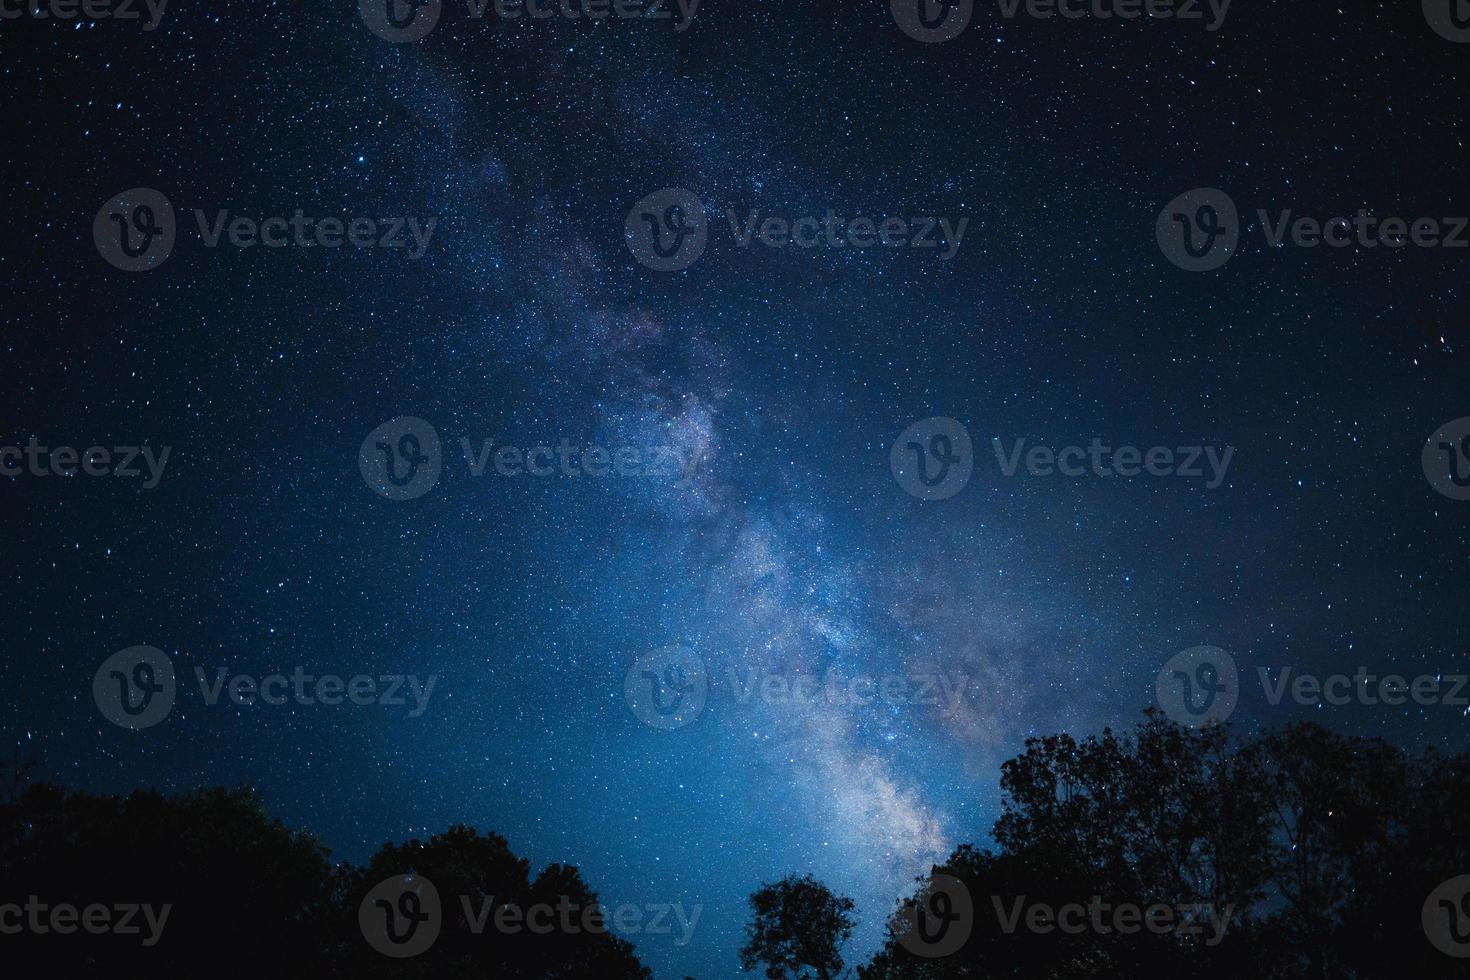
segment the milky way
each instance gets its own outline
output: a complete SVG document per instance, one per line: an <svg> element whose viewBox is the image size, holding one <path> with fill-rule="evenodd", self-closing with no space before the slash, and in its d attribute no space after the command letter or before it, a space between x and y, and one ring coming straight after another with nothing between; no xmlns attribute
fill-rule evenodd
<svg viewBox="0 0 1470 980"><path fill-rule="evenodd" d="M810 872L858 902L851 964L875 950L895 901L958 844L985 841L1000 807L999 766L1032 736L1130 725L1151 703L1164 661L1202 643L1231 651L1249 684L1257 669L1464 671L1465 504L1435 493L1420 466L1425 437L1465 411L1463 252L1272 247L1257 213L1462 215L1464 51L1430 31L1416 5L1372 4L1349 12L1235 5L1218 31L1183 22L1044 21L978 5L967 31L939 44L906 36L886 4L707 3L688 22L474 19L454 3L421 41L385 41L350 4L169 6L158 24L0 21L14 241L3 249L4 445L171 446L159 485L75 475L0 479L8 530L0 704L19 738L44 745L49 779L104 791L249 783L286 823L312 829L344 860L460 821L500 833L535 866L572 862L605 901L700 906L694 937L631 936L657 977L734 975L751 890L792 872ZM428 708L208 705L193 686L194 670L437 676ZM1009 446L1086 447L1233 447L1220 478L1005 472ZM425 249L207 243L220 211L257 227L300 210L317 218L435 221ZM90 685L107 656L142 643L165 651L180 676L179 702L164 724L129 733L99 714ZM1244 729L1304 718L1413 745L1463 746L1465 714L1444 709L1272 706L1256 692L1236 710ZM127 272L92 237L100 206L137 187L166 196L179 225L169 258L152 271ZM956 420L972 443L969 482L947 499L924 499L889 464L901 432L935 418ZM1155 236L1192 188L1226 191L1239 212L1239 243L1224 267L1194 273ZM404 417L424 420L443 445L437 482L409 500L374 493L371 432ZM676 272L652 268L628 237L638 202L668 190L692 195L707 238L697 259ZM647 724L626 696L630 670L669 647L704 671L704 705L675 727ZM528 458L562 444L636 452L640 472L527 475ZM514 447L520 476L497 470L500 447Z"/></svg>

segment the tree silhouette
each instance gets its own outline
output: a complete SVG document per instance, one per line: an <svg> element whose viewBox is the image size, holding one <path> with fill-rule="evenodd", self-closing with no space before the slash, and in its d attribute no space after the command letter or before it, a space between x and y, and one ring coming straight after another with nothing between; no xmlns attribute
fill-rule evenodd
<svg viewBox="0 0 1470 980"><path fill-rule="evenodd" d="M962 881L974 906L973 932L958 953L933 959L905 947L898 915L883 949L858 973L863 979L1001 977L1031 980L1099 980L1122 976L1171 976L1213 980L1375 980L1406 975L1427 978L1464 976L1464 965L1430 945L1419 918L1426 899L1439 884L1470 871L1470 842L1456 818L1470 807L1470 757L1427 754L1419 761L1380 741L1336 735L1313 725L1299 725L1236 743L1224 727L1187 730L1150 711L1132 733L1075 740L1066 734L1028 740L1023 753L1002 766L1003 810L992 832L998 851L962 846L920 885L944 874ZM1096 896L1110 905L1233 908L1228 926L1217 942L1177 929L1160 934L1088 928L1076 934L1031 928L1017 919L1008 930L1002 912L1015 906L1086 904Z"/></svg>
<svg viewBox="0 0 1470 980"><path fill-rule="evenodd" d="M1464 976L1464 964L1431 945L1421 918L1431 892L1470 871L1470 838L1462 827L1470 806L1470 755L1410 754L1385 743L1300 725L1238 741L1223 727L1187 730L1150 711L1133 730L1078 739L1062 734L1028 740L1022 753L1001 767L1002 808L992 830L993 850L963 844L898 905L886 944L857 975L864 980L983 978L1078 980L1163 976L1192 980L1379 980ZM126 906L164 914L152 936L77 928L77 918L41 917L3 935L4 949L62 976L194 975L206 963L211 976L392 980L648 980L630 945L609 933L596 896L573 866L553 864L535 876L501 836L458 825L424 840L384 844L363 867L334 863L315 837L269 818L252 789L211 789L175 797L142 790L125 797L72 793L46 784L24 785L26 757L18 754L7 768L12 799L0 805L0 916L10 906L91 909L113 921ZM809 875L792 875L753 893L740 965L774 980L836 980L845 970L842 950L854 928L854 905ZM1216 931L1038 927L1023 913L1040 905L1230 910ZM429 944L399 958L374 944L364 923L395 910L379 889L406 885L440 898ZM907 928L934 899L957 881L969 913L962 944L942 955Z"/></svg>
<svg viewBox="0 0 1470 980"><path fill-rule="evenodd" d="M41 766L41 749L32 742L28 732L25 745L17 738L8 761L0 757L0 776L7 784L7 803L16 803L25 784L35 777Z"/></svg>
<svg viewBox="0 0 1470 980"><path fill-rule="evenodd" d="M126 798L67 793L56 787L35 784L14 803L0 805L0 906L26 906L33 895L48 908L141 905L168 914L151 946L138 935L68 931L25 929L2 940L13 960L45 963L56 976L183 976L319 978L557 978L563 980L647 980L628 942L584 926L598 902L574 868L554 864L532 882L527 863L511 853L504 839L459 826L423 841L384 845L366 867L334 866L315 839L267 817L254 791L209 790L175 797L139 791ZM357 915L370 887L386 878L412 873L433 881L443 900L442 930L430 949L411 959L389 959L368 945ZM496 928L487 910L506 906L577 910L576 921L551 917L549 931Z"/></svg>
<svg viewBox="0 0 1470 980"><path fill-rule="evenodd" d="M126 798L67 793L52 786L32 785L12 804L0 805L0 904L25 905L34 898L47 906L104 907L148 906L160 912L168 906L159 941L147 946L145 917L134 912L131 927L142 927L142 934L95 933L73 926L70 932L57 931L48 920L44 932L29 928L5 937L5 946L23 961L29 954L59 976L186 976L207 970L220 976L320 976L336 945L332 912L339 879L316 840L267 818L256 795L248 790L211 790L174 797L139 791ZM109 912L115 922L126 913Z"/></svg>
<svg viewBox="0 0 1470 980"><path fill-rule="evenodd" d="M439 978L478 978L586 980L645 980L649 975L634 956L630 943L609 934L601 916L597 896L585 885L575 867L553 864L532 882L528 863L512 854L505 840L496 834L482 835L466 826L453 826L444 834L381 848L365 868L354 871L347 893L346 909L355 930L357 910L370 889L385 879L412 874L432 882L442 901L443 924L437 940L427 952L406 961L386 960L362 941L354 945L353 975L362 977Z"/></svg>
<svg viewBox="0 0 1470 980"><path fill-rule="evenodd" d="M854 926L852 900L835 894L813 877L792 875L773 884L764 885L748 898L754 918L747 926L747 941L740 953L741 967L748 972L765 963L765 976L771 980L797 980L810 974L819 980L833 980L842 973L844 962L840 952Z"/></svg>

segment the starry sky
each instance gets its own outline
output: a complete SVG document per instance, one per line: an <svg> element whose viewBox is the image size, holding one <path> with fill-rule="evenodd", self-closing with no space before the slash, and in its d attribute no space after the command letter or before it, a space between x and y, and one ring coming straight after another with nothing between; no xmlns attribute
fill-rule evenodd
<svg viewBox="0 0 1470 980"><path fill-rule="evenodd" d="M858 901L850 963L874 951L893 901L959 842L985 842L999 806L998 767L1032 735L1130 725L1154 701L1158 669L1179 650L1210 643L1254 669L1463 674L1469 504L1435 492L1419 461L1430 432L1469 413L1463 250L1269 247L1257 214L1470 215L1464 123L1470 48L1435 35L1417 4L1238 2L1218 32L1177 21L1037 20L980 4L967 31L941 44L906 37L886 4L705 0L692 22L472 19L454 2L424 40L394 44L369 31L355 4L175 3L158 23L0 19L8 225L0 256L0 446L171 446L160 482L83 475L0 478L8 560L0 566L0 704L10 737L44 746L46 778L94 791L252 784L279 818L314 831L344 860L460 821L502 834L534 866L573 862L606 902L701 905L694 941L631 937L657 977L734 975L749 891L788 873L809 872ZM1235 447L1225 480L1004 476L991 442L1085 446L1096 437L1111 445ZM438 677L428 707L206 704L192 686L194 667L260 676L274 671ZM191 213L286 216L436 219L428 249L207 247ZM968 220L960 249L740 246L728 211ZM1247 680L1233 721L1245 732L1304 719L1409 746L1464 750L1470 717L1447 706L1271 706ZM673 447L689 472L595 477L473 475L459 444ZM957 708L741 698L730 677L963 675L967 694ZM91 698L93 674L109 655L140 643L166 651L180 673L180 700L164 724L136 733L109 723ZM1154 224L1172 198L1197 187L1224 189L1240 209L1240 248L1223 269L1190 273L1162 254ZM159 190L175 208L179 240L157 269L129 274L103 261L92 233L103 202L140 186ZM624 237L630 207L665 188L687 188L708 212L705 254L680 272L649 269ZM375 428L405 416L428 421L443 443L441 476L421 497L392 501L363 479L358 454ZM898 434L935 416L959 421L975 445L969 483L943 501L908 494L888 464ZM642 723L624 693L639 657L673 645L694 652L711 680L704 710L674 731Z"/></svg>

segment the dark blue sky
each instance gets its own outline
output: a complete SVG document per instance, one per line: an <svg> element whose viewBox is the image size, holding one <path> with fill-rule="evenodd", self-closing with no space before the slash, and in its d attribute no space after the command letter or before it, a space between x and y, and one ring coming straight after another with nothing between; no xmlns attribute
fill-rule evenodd
<svg viewBox="0 0 1470 980"><path fill-rule="evenodd" d="M853 962L872 952L892 901L959 842L984 841L999 807L998 768L1030 735L1128 725L1151 703L1163 662L1200 643L1231 651L1244 677L1235 721L1246 731L1308 717L1341 731L1463 751L1469 720L1451 706L1271 706L1255 671L1464 673L1467 504L1435 493L1419 463L1428 434L1469 412L1462 249L1268 248L1258 215L1467 215L1463 105L1470 50L1432 34L1416 5L1239 4L1218 32L1178 22L1008 20L988 5L954 41L923 45L902 34L885 4L705 2L692 24L473 21L454 3L425 40L394 45L369 32L352 5L171 4L158 28L0 20L10 232L0 254L1 446L172 446L161 482L81 476L0 478L9 559L0 573L0 705L15 735L44 745L47 778L92 791L250 783L286 822L312 829L343 859L460 821L500 833L536 866L573 862L606 901L702 907L692 943L633 937L657 977L733 975L749 891L788 872L810 872L859 901ZM192 671L266 674L301 667L315 673L437 676L429 708L205 705ZM1005 477L991 442L1086 446L1095 437L1110 445L1235 447L1226 479ZM291 216L436 218L428 250L207 247L191 215ZM740 247L726 210L767 214L969 219L960 249ZM674 448L692 476L472 476L459 443ZM730 677L824 675L965 678L961 708L742 699ZM177 707L160 726L129 733L104 719L89 693L100 662L138 643L163 649L182 679ZM1171 199L1198 186L1224 189L1240 210L1240 249L1222 270L1191 274L1161 254L1154 223ZM136 186L158 189L174 205L180 235L166 264L125 274L98 256L91 225L103 201ZM909 425L934 416L958 419L974 442L974 475L949 500L916 500L890 473L889 448ZM363 482L357 455L370 431L405 415L428 420L444 444L441 479L415 500L388 501ZM696 653L714 685L698 718L672 732L642 724L624 698L625 676L643 654L675 644ZM687 188L709 213L706 253L681 273L645 268L623 241L629 208L663 188Z"/></svg>

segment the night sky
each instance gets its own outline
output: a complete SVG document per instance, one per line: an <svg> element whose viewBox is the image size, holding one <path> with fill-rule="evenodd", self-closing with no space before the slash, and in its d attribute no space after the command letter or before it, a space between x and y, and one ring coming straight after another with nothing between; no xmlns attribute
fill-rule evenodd
<svg viewBox="0 0 1470 980"><path fill-rule="evenodd" d="M657 978L734 976L749 893L763 882L806 871L858 901L852 963L875 950L893 902L958 843L985 843L999 807L998 767L1033 735L1129 726L1155 701L1159 669L1179 652L1206 644L1231 653L1242 675L1233 721L1244 733L1303 719L1416 748L1467 749L1467 709L1446 705L1270 705L1255 672L1464 674L1470 503L1436 491L1420 458L1431 433L1469 415L1464 247L1270 246L1276 216L1451 218L1470 214L1464 123L1470 47L1435 34L1418 3L1235 2L1217 31L1203 21L1034 18L982 2L957 38L928 44L904 34L888 4L705 0L691 20L502 19L449 0L426 38L395 43L372 32L355 3L176 3L158 21L0 19L7 209L0 259L0 447L171 447L160 478L50 474L0 477L7 561L0 568L0 701L7 737L43 747L45 779L93 792L254 785L275 817L315 832L343 860L460 822L500 833L534 866L572 862L606 902L701 905L693 941L631 936ZM206 704L194 672L263 675L434 676L426 705ZM1089 446L1234 448L1223 478L1140 475L1006 475L993 448ZM966 221L958 249L830 243L772 248L732 227L773 216ZM93 677L109 656L142 644L164 651L178 675L177 703L161 723L133 732L110 722L93 697ZM398 218L407 247L264 245L207 244L194 210L208 217L373 219L377 243ZM749 696L731 678L825 676L964 679L959 705ZM1199 188L1219 189L1238 210L1237 247L1219 269L1189 272L1160 248L1170 202ZM172 251L144 272L115 268L93 234L133 215L139 187L159 192L174 210ZM906 429L967 435L969 480L941 500L914 489ZM674 272L650 267L634 205L667 191L652 218L705 226L703 254ZM664 724L649 724L640 679L702 667L706 703ZM407 492L371 478L381 450L433 432L438 478ZM524 472L527 452L565 442L638 462L600 475ZM516 446L521 474L498 472L498 447ZM434 229L419 255L408 221Z"/></svg>

